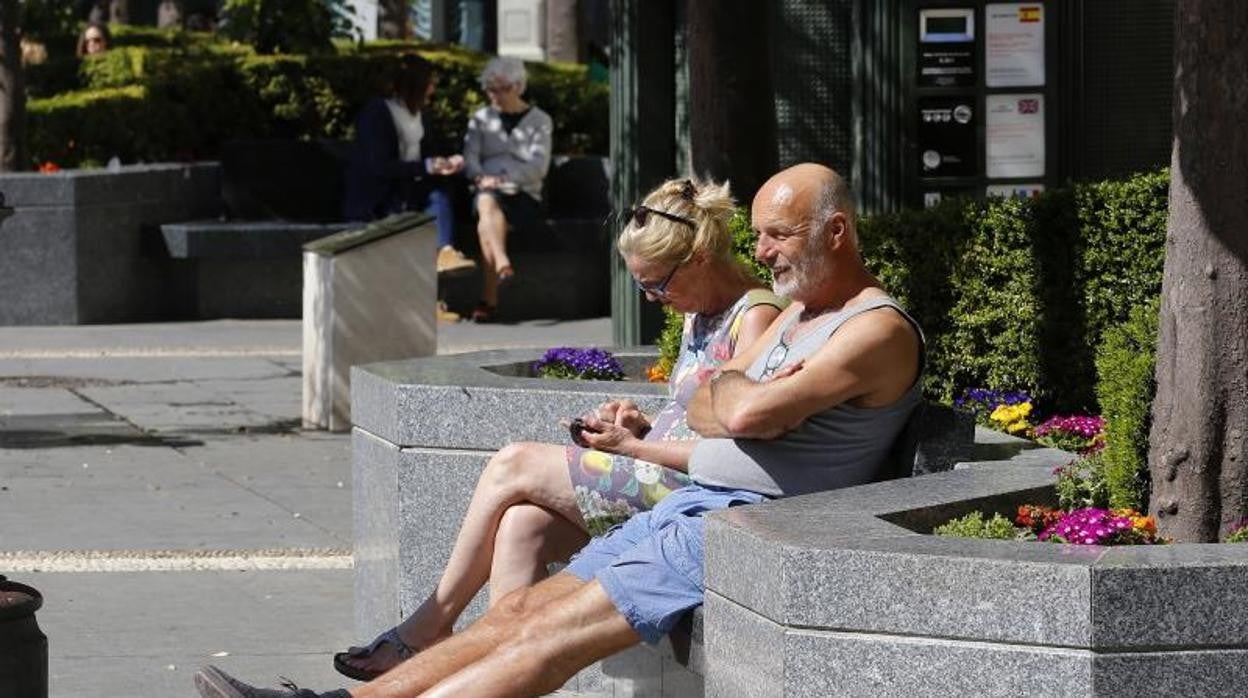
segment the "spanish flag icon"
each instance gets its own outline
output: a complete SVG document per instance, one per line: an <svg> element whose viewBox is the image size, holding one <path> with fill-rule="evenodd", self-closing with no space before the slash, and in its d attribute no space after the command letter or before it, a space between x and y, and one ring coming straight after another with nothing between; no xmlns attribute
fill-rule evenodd
<svg viewBox="0 0 1248 698"><path fill-rule="evenodd" d="M1041 21L1041 16L1042 8L1039 6L1030 6L1026 5L1019 8L1019 22L1037 22Z"/></svg>

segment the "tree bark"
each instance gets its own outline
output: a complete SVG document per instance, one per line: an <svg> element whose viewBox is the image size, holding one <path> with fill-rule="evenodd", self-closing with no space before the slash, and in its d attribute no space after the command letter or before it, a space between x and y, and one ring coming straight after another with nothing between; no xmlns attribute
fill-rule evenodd
<svg viewBox="0 0 1248 698"><path fill-rule="evenodd" d="M1185 542L1215 541L1248 514L1248 177L1248 3L1219 0L1180 0L1177 4L1174 127L1168 224L1156 375L1158 388L1154 403L1149 462L1153 485L1150 511L1157 516L1161 533Z"/></svg>
<svg viewBox="0 0 1248 698"><path fill-rule="evenodd" d="M24 140L25 112L25 90L21 59L20 37L18 23L20 9L18 0L0 0L0 171L16 171L25 166Z"/></svg>
<svg viewBox="0 0 1248 698"><path fill-rule="evenodd" d="M771 3L748 0L686 0L688 30L690 102L690 141L692 165L696 174L720 180L729 179L737 199L747 205L764 181L775 173L778 163L774 98L770 74L770 58L767 40Z"/></svg>

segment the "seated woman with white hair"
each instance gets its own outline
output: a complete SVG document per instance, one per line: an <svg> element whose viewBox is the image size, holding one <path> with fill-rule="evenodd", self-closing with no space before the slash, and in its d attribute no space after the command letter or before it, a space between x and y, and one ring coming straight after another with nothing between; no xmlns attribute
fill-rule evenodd
<svg viewBox="0 0 1248 698"><path fill-rule="evenodd" d="M475 186L474 207L478 222L477 229L483 261L483 285L480 302L471 314L475 322L492 321L498 302L499 286L515 274L505 246L508 230L530 230L540 225L540 204L542 184L550 164L553 123L549 114L523 100L527 76L522 60L509 57L496 57L489 61L481 75L481 83L491 102L470 117L463 149L464 173Z"/></svg>

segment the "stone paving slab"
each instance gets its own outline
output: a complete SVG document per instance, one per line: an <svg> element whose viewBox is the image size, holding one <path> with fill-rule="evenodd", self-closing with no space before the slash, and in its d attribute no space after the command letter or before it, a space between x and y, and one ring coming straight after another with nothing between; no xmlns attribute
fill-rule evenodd
<svg viewBox="0 0 1248 698"><path fill-rule="evenodd" d="M305 686L324 689L355 684L332 670L332 655L356 640L349 635L351 608L351 570L301 570L266 572L251 571L23 574L21 580L42 591L46 603L36 616L49 641L50 698L79 698L83 696L193 696L192 677L199 666L210 663L262 685L277 686L279 673Z"/></svg>
<svg viewBox="0 0 1248 698"><path fill-rule="evenodd" d="M172 448L122 445L109 448L78 449L0 450L0 500L0 550L46 550L221 549L314 548L340 546L342 541L327 530L342 531L347 524L332 519L335 515L349 522L349 513L323 506L324 513L305 521L290 508L202 466L193 457ZM323 492L349 501L349 490L338 492ZM350 466L343 465L344 478Z"/></svg>
<svg viewBox="0 0 1248 698"><path fill-rule="evenodd" d="M50 376L144 383L214 379L249 379L282 377L290 374L287 368L260 357L180 357L134 356L121 358L100 357L92 358L0 358L0 377L13 376Z"/></svg>
<svg viewBox="0 0 1248 698"><path fill-rule="evenodd" d="M187 381L155 384L136 384L105 387L83 388L79 393L144 430L159 432L217 434L250 429L263 430L282 430L297 427L298 413L271 414L281 408L265 406L265 412L254 411L225 390L211 388L200 382ZM284 381L271 386L276 393L287 386ZM266 384L269 380L255 380L256 384ZM250 399L251 404L258 404L262 400ZM259 385L260 390L269 386Z"/></svg>
<svg viewBox="0 0 1248 698"><path fill-rule="evenodd" d="M98 407L84 400L66 388L25 388L0 386L0 429L4 429L4 421L7 417L26 415L63 415L102 411Z"/></svg>
<svg viewBox="0 0 1248 698"><path fill-rule="evenodd" d="M184 450L187 459L294 514L298 513L303 521L319 528L333 537L333 545L350 548L352 539L352 512L350 446L350 435L303 432L298 434L289 434L206 440L203 446Z"/></svg>

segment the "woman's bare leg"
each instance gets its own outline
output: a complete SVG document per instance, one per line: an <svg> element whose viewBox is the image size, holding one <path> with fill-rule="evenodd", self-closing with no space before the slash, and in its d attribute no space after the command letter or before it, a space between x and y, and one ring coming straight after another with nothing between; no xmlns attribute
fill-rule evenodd
<svg viewBox="0 0 1248 698"><path fill-rule="evenodd" d="M541 506L525 503L510 506L500 520L495 539L494 553L489 580L490 606L515 589L535 584L548 576L547 568L550 563L567 560L588 541L588 536L583 529L563 516Z"/></svg>
<svg viewBox="0 0 1248 698"><path fill-rule="evenodd" d="M491 572L499 524L505 512L515 504L525 502L537 504L582 530L586 527L577 506L567 466L564 447L550 444L518 443L504 447L489 461L478 482L443 575L435 589L413 613L398 626L399 633L406 643L419 650L449 636L459 615L484 584ZM352 664L367 670L384 670L396 664L400 658L394 647L385 644L370 656L352 660Z"/></svg>
<svg viewBox="0 0 1248 698"><path fill-rule="evenodd" d="M492 196L483 194L476 198L478 221L477 228L480 246L485 263L482 270L483 274L482 300L492 306L496 306L498 302L498 272L511 265L506 249L507 222L502 209L497 200Z"/></svg>

